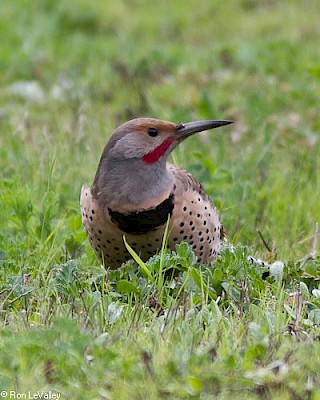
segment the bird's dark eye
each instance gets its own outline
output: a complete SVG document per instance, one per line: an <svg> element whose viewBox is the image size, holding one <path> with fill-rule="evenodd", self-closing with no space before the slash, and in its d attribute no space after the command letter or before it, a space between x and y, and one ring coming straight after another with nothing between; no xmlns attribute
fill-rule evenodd
<svg viewBox="0 0 320 400"><path fill-rule="evenodd" d="M158 135L158 131L157 128L151 127L153 128L148 128L148 135L152 137L156 137Z"/></svg>

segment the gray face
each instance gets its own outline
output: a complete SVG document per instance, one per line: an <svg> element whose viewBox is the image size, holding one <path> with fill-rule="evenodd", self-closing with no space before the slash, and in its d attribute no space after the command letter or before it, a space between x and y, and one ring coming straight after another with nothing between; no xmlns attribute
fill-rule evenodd
<svg viewBox="0 0 320 400"><path fill-rule="evenodd" d="M120 137L115 143L112 148L109 149L108 153L108 157L119 160L142 159L144 155L150 152L160 145L163 139L159 134L157 137L152 137L144 135L139 132L129 132L124 136Z"/></svg>
<svg viewBox="0 0 320 400"><path fill-rule="evenodd" d="M120 126L115 130L106 147L107 156L119 159L130 159L135 158L142 159L144 155L150 152L156 148L169 137L175 138L175 136L177 125L173 123L161 121L156 119L146 118L141 118L139 119L132 120ZM168 153L162 155L167 156Z"/></svg>

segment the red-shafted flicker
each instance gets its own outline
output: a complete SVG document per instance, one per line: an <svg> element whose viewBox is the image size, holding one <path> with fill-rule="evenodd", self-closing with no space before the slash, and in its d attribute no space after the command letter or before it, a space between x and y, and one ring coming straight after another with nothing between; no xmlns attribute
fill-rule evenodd
<svg viewBox="0 0 320 400"><path fill-rule="evenodd" d="M205 120L178 124L151 118L139 118L128 121L117 128L104 148L92 187L82 187L80 201L83 223L91 244L97 255L105 266L114 269L119 267L131 257L125 246L123 238L125 236L127 242L143 260L147 260L161 248L164 232L169 217L169 226L168 247L174 250L177 243L188 242L201 263L207 264L214 260L219 250L222 232L222 228L217 210L202 186L191 174L167 162L167 157L176 146L192 134L230 124L232 121L220 120Z"/></svg>

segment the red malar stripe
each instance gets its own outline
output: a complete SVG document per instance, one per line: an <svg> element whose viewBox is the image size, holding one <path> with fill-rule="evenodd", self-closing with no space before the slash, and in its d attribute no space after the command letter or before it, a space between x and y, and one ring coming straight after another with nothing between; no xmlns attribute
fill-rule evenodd
<svg viewBox="0 0 320 400"><path fill-rule="evenodd" d="M155 149L148 153L143 156L143 160L147 163L154 163L158 161L161 157L161 156L165 154L165 153L171 145L173 143L174 139L170 137L169 137L163 141L160 145L155 148Z"/></svg>

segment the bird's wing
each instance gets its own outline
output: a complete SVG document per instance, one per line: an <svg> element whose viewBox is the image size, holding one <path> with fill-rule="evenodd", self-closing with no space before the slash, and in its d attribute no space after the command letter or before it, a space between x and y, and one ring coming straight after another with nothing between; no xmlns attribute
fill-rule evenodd
<svg viewBox="0 0 320 400"><path fill-rule="evenodd" d="M82 216L82 220L86 230L91 230L95 228L99 224L104 223L106 216L103 209L99 205L97 201L93 195L91 188L87 186L83 186L81 190L80 200L80 204Z"/></svg>
<svg viewBox="0 0 320 400"><path fill-rule="evenodd" d="M80 199L80 206L82 211L91 209L91 205L92 199L91 188L87 186L82 186L81 190Z"/></svg>
<svg viewBox="0 0 320 400"><path fill-rule="evenodd" d="M178 167L172 164L168 163L168 167L170 172L173 174L175 181L177 184L177 186L180 186L181 190L188 192L193 192L193 191L197 193L201 196L204 201L207 201L213 205L207 193L199 181L195 178L189 173L185 170L181 169Z"/></svg>

